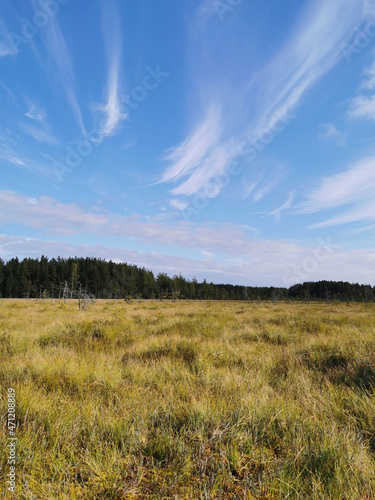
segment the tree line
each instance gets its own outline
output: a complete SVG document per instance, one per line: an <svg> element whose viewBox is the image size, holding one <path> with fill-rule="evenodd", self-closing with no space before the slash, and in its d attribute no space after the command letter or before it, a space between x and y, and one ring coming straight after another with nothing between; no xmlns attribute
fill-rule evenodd
<svg viewBox="0 0 375 500"><path fill-rule="evenodd" d="M0 298L49 298L53 299L90 297L112 299L127 299L136 298L140 299L205 300L258 300L277 301L282 300L329 301L334 300L364 302L374 301L375 287L356 283L325 281L303 283L294 285L289 288L277 287L257 287L226 284L215 284L207 281L199 282L194 278L189 281L180 274L172 277L160 272L156 277L152 271L127 263L117 263L96 258L63 258L51 259L44 256L40 258L26 258L21 261L16 257L5 262L0 258Z"/></svg>

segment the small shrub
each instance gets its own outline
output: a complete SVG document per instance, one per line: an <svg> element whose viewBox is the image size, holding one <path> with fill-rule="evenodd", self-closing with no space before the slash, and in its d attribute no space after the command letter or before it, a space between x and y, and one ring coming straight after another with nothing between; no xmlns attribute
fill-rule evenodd
<svg viewBox="0 0 375 500"><path fill-rule="evenodd" d="M92 346L96 343L107 343L109 340L102 325L95 323L87 322L85 323L79 323L69 324L65 326L59 326L56 331L41 337L36 341L40 347L56 346L76 348L80 348Z"/></svg>
<svg viewBox="0 0 375 500"><path fill-rule="evenodd" d="M308 351L302 353L302 359L303 363L310 369L319 371L325 374L330 371L339 369L346 368L349 362L349 358L335 347L331 347L327 345L321 345L314 348Z"/></svg>
<svg viewBox="0 0 375 500"><path fill-rule="evenodd" d="M271 330L264 330L260 335L260 337L263 341L273 345L284 346L288 344L288 340L285 334L279 333L277 331Z"/></svg>
<svg viewBox="0 0 375 500"><path fill-rule="evenodd" d="M122 358L122 362L125 363L130 359L138 359L142 361L159 361L164 358L179 360L182 360L191 370L196 371L198 368L197 364L198 356L198 349L196 344L182 341L172 344L165 343L160 345L155 345L137 354L125 353Z"/></svg>

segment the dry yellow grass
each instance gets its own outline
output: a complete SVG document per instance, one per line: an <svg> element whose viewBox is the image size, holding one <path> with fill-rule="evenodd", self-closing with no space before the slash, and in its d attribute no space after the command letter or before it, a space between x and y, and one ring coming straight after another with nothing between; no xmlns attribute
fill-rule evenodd
<svg viewBox="0 0 375 500"><path fill-rule="evenodd" d="M56 302L3 300L0 304L0 369L2 426L1 431L1 498L34 499L296 499L375 499L375 307L358 304L262 304L230 302L152 302L134 303L97 301L88 311L79 312L76 301L63 306ZM10 386L16 390L17 453L16 474L17 494L13 495L6 488L9 452L6 447L9 434L6 423L7 397Z"/></svg>

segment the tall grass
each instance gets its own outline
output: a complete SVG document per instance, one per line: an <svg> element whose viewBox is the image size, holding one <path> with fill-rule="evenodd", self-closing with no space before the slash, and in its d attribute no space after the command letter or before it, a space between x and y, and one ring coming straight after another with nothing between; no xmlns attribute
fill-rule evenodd
<svg viewBox="0 0 375 500"><path fill-rule="evenodd" d="M58 303L8 300L0 303L0 373L2 426L0 432L0 497L23 499L247 499L375 499L375 309L373 305L287 304L263 304L220 302L175 303L159 302L132 303L99 301L87 311L79 311L75 301L62 308ZM6 475L9 471L5 414L9 386L16 390L17 439L16 496L6 491Z"/></svg>

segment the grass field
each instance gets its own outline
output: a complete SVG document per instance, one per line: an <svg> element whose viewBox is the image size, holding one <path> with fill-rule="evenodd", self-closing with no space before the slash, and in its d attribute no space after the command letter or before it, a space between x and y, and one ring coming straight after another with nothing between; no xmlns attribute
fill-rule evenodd
<svg viewBox="0 0 375 500"><path fill-rule="evenodd" d="M324 499L375 499L375 304L331 304L208 302L152 302L135 303L97 301L89 310L79 312L76 300L64 306L56 302L3 300L0 304L1 468L0 498L35 499ZM9 466L7 411L8 388L14 388L16 395L16 494L7 491L6 482Z"/></svg>

